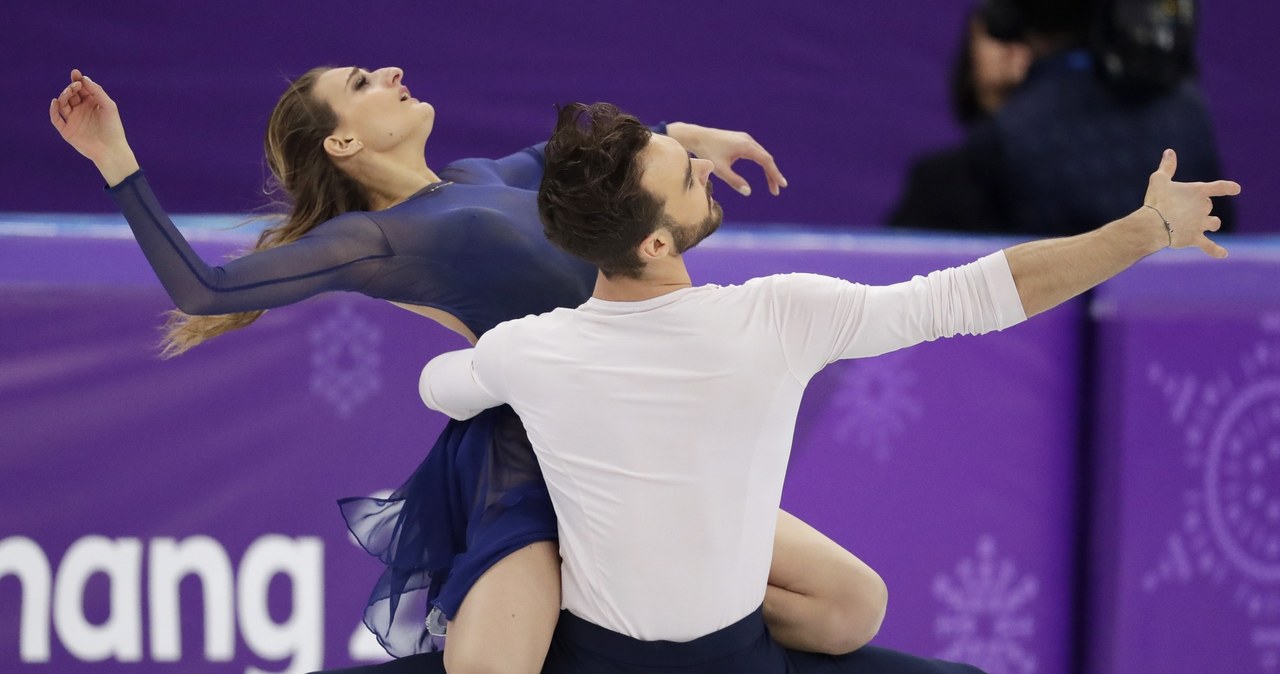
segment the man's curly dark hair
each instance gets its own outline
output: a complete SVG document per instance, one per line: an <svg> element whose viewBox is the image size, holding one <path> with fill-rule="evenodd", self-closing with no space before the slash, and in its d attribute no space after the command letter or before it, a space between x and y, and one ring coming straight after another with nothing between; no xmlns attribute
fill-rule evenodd
<svg viewBox="0 0 1280 674"><path fill-rule="evenodd" d="M560 108L556 128L545 149L545 169L538 195L538 210L548 240L565 251L595 264L607 276L640 277L644 267L635 249L656 229L667 224L663 202L640 186L641 168L637 159L650 140L652 132L636 118L607 103L571 103Z"/></svg>

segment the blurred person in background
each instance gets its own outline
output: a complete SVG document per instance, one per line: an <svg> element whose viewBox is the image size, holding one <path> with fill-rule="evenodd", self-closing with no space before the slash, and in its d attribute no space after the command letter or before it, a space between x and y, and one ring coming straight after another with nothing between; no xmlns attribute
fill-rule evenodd
<svg viewBox="0 0 1280 674"><path fill-rule="evenodd" d="M991 7L985 6L973 9L965 22L960 45L953 62L950 89L952 109L956 121L967 128L991 118L1023 81L1031 64L1031 50L1025 43L1017 40L997 40L989 33L988 24L1002 20L991 16ZM914 159L909 169L903 193L887 219L894 226L928 226L964 231L985 231L990 225L991 206L984 202L982 193L973 186L974 178L969 175L970 165L962 145L926 153Z"/></svg>
<svg viewBox="0 0 1280 674"><path fill-rule="evenodd" d="M974 9L969 16L952 71L951 90L953 113L957 120L966 126L987 119L1000 109L1009 97L1024 81L1033 58L1030 49L1024 42L1017 40L999 40L991 35L989 26L1002 20L997 16L993 16L989 7Z"/></svg>
<svg viewBox="0 0 1280 674"><path fill-rule="evenodd" d="M1121 217L1135 197L1133 185L1140 185L1144 159L1169 146L1177 151L1188 181L1208 181L1222 172L1207 108L1194 76L1195 0L1102 0L1095 4L1069 0L987 0L979 13L992 39L1026 46L1033 58L1025 79L992 116L971 126L961 147L949 151L945 173L935 167L931 176L914 169L903 198L888 220L897 226L1046 236L1073 235L1087 230L1092 223ZM1234 229L1234 209L1229 202L1216 204L1225 232Z"/></svg>

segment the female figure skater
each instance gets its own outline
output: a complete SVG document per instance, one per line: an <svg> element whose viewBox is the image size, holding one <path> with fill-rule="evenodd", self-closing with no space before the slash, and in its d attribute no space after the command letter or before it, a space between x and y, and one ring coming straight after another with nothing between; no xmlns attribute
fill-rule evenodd
<svg viewBox="0 0 1280 674"><path fill-rule="evenodd" d="M176 355L216 335L251 324L263 311L330 291L348 291L390 301L439 322L472 342L501 321L584 303L594 284L596 269L555 249L544 238L535 203L543 163L542 146L534 146L498 160L464 159L435 172L425 163L424 148L433 126L434 108L412 96L398 67L369 71L354 67L312 69L288 86L270 117L264 148L274 178L294 202L286 220L264 231L251 254L214 268L198 258L159 205L128 144L117 107L102 87L73 69L70 83L49 106L50 120L66 142L95 163L153 269L177 306L168 323L165 356ZM413 476L389 500L349 499L342 502L344 516L364 547L387 565L366 610L365 622L391 654L399 657L431 649L430 634L448 631L445 665L450 672L537 672L542 666L561 606L555 515L522 426L505 406L464 422L450 422ZM878 575L850 553L787 513L781 511L764 614L775 637L789 647L823 653L846 653L868 642L878 629L888 596ZM745 157L762 165L772 194L787 184L768 153L746 134L675 123L664 131L699 156L716 162L716 174L744 194L747 182L730 169L735 160Z"/></svg>

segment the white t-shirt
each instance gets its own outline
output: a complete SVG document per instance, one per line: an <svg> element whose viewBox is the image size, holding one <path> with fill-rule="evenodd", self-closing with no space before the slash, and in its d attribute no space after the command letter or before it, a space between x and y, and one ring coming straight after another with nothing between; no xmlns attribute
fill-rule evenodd
<svg viewBox="0 0 1280 674"><path fill-rule="evenodd" d="M776 517L798 409L805 385L822 367L838 359L874 356L942 336L1004 329L1026 318L1004 254L1000 251L974 263L891 286L873 287L808 273L757 278L740 286L687 288L637 303L592 299L577 309L562 309L501 324L482 336L475 348L437 356L423 371L419 391L428 406L462 419L505 401L521 416L547 482L559 522L564 608L594 624L643 640L689 641L732 624L762 605L771 561Z"/></svg>

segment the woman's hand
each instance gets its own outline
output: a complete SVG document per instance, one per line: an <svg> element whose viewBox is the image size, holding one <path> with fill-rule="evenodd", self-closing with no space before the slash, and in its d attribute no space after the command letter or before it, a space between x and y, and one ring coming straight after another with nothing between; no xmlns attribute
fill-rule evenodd
<svg viewBox="0 0 1280 674"><path fill-rule="evenodd" d="M81 74L79 70L71 70L71 83L50 104L49 110L51 122L63 139L80 153L94 162L109 185L115 185L139 168L127 141L117 106L101 86Z"/></svg>
<svg viewBox="0 0 1280 674"><path fill-rule="evenodd" d="M714 174L739 193L748 196L752 190L746 180L732 170L733 163L740 159L748 159L760 165L764 170L770 193L777 196L788 183L777 167L772 156L747 133L730 131L683 123L672 123L667 125L667 135L681 143L687 150L699 158L712 161L715 166Z"/></svg>

